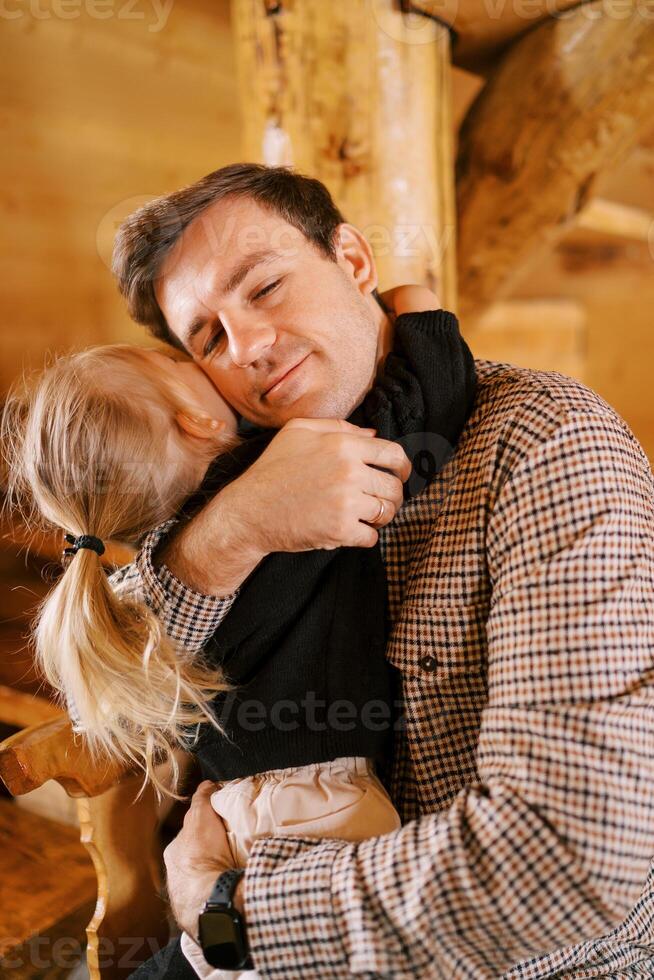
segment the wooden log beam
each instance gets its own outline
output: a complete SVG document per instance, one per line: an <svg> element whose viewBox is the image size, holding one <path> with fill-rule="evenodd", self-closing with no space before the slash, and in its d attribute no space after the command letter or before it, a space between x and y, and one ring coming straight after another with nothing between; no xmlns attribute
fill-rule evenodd
<svg viewBox="0 0 654 980"><path fill-rule="evenodd" d="M563 20L551 20L533 30L511 48L467 115L461 130L457 168L458 256L461 313L469 319L509 292L523 271L530 268L544 249L551 248L575 221L577 215L589 201L596 178L625 157L651 123L654 106L654 27L639 11L638 0L628 3L619 19L607 17L600 1L574 10ZM596 12L597 19L589 19L589 11Z"/></svg>
<svg viewBox="0 0 654 980"><path fill-rule="evenodd" d="M420 14L436 19L450 26L455 36L452 51L453 62L458 66L480 73L485 73L499 53L517 38L548 18L561 16L568 10L579 5L580 0L478 0L400 0L400 5L405 15L407 28L416 32L421 28L415 18ZM605 9L617 4L618 0L605 0Z"/></svg>
<svg viewBox="0 0 654 980"><path fill-rule="evenodd" d="M455 232L450 77L450 31L429 18L422 18L423 28L419 41L392 0L231 0L240 89L244 158L267 163L289 165L324 181L346 218L366 234L375 252L381 285L386 288L401 282L424 282L439 292L448 307L456 304Z"/></svg>
<svg viewBox="0 0 654 980"><path fill-rule="evenodd" d="M611 238L623 238L639 242L647 242L654 241L654 214L641 209L598 198L591 201L578 215L577 227L594 232L604 237Z"/></svg>

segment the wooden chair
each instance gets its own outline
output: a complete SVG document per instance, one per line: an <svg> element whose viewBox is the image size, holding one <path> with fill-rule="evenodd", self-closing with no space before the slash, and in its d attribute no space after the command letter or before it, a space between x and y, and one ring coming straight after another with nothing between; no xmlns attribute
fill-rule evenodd
<svg viewBox="0 0 654 980"><path fill-rule="evenodd" d="M16 733L0 743L0 776L12 795L21 796L54 779L76 801L82 841L91 855L97 880L97 898L93 915L86 927L88 964L91 980L108 980L128 976L141 961L148 958L168 941L169 933L165 902L161 893L160 864L161 852L157 831L158 818L154 795L149 789L135 802L141 780L135 773L113 766L95 764L84 747L81 738L74 733L68 719L62 716L39 723Z"/></svg>

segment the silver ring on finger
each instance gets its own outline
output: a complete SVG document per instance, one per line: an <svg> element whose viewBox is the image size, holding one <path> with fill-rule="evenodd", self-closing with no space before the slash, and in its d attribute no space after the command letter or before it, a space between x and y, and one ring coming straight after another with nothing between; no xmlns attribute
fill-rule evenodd
<svg viewBox="0 0 654 980"><path fill-rule="evenodd" d="M378 512L375 516L369 523L373 525L377 525L383 518L385 513L385 501L378 498L380 507Z"/></svg>

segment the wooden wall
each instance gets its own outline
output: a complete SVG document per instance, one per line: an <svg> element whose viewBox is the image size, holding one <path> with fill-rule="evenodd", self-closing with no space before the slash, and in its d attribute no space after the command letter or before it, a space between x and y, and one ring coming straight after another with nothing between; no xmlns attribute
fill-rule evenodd
<svg viewBox="0 0 654 980"><path fill-rule="evenodd" d="M17 0L5 6L21 16L0 19L0 78L4 150L0 164L0 206L7 233L0 255L2 330L0 386L4 389L26 362L39 363L48 348L142 338L143 330L130 324L106 264L115 223L147 197L170 191L238 158L238 129L233 56L228 26L228 0L168 0L162 5L143 0L128 5L122 0L103 4ZM103 10L112 16L100 20L96 13Z"/></svg>

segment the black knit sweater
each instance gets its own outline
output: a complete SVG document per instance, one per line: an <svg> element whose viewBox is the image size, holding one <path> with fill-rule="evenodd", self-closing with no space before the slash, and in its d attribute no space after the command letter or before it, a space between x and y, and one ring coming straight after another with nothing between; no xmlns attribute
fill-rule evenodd
<svg viewBox="0 0 654 980"><path fill-rule="evenodd" d="M227 736L205 724L191 749L198 756L205 778L224 780L278 768L324 761L345 755L377 757L387 753L397 715L394 704L396 677L385 657L387 629L386 582L379 544L373 548L348 548L296 553L274 553L265 558L242 585L238 599L205 648L206 659L220 663L236 690L216 696L213 708ZM400 442L415 466L405 486L405 498L420 492L449 459L473 406L476 384L474 361L452 314L441 310L400 316L396 319L393 351L387 357L379 379L348 421L376 428L378 436ZM199 494L190 503L191 510L226 485L256 459L275 435L275 430L250 429L250 434L233 453L219 457L211 467Z"/></svg>

